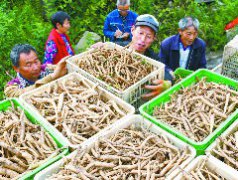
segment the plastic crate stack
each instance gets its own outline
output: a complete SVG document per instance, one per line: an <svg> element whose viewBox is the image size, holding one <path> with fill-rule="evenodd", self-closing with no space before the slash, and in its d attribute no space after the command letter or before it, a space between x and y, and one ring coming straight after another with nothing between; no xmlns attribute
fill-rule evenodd
<svg viewBox="0 0 238 180"><path fill-rule="evenodd" d="M233 79L238 80L238 34L235 38L230 41L224 48L223 58L222 69L221 74L225 76L229 77Z"/></svg>
<svg viewBox="0 0 238 180"><path fill-rule="evenodd" d="M238 149L238 104L234 95L238 95L238 82L228 77L203 69L194 72L179 68L175 72L176 79L181 79L176 84L153 99L141 105L140 96L144 93L143 86L154 78L163 78L165 65L143 56L145 62L153 65L153 70L150 74L123 91L120 91L78 67L75 61L86 53L94 52L90 50L73 57L66 62L71 73L63 77L22 95L19 100L26 111L31 113L34 121L49 132L60 148L67 146L64 154L60 154L55 159L47 161L45 165L25 176L21 179L61 179L65 178L92 179L157 179L161 178L168 179L192 179L191 174L198 168L204 167L209 175L214 174L220 178L235 179L238 175L238 164L237 160L231 163L222 156L216 153L225 143L221 139L231 135L235 137L236 144L232 146L237 155ZM201 120L210 123L211 116L205 106L211 107L216 106L214 110L218 116L225 116L219 124L207 134L198 140L193 139L166 122L157 119L153 114L155 108L171 101L175 93L191 86L205 78L205 82L227 86L219 91L225 91L225 97L219 97L221 100L220 104L210 103L209 98L218 93L210 92L210 96L203 98L203 94L191 96L187 103L197 103L198 108L201 103L196 99L201 99L205 104L201 113L197 112L193 115L201 116L205 114ZM123 48L111 43L105 43L110 48ZM135 111L140 105L140 115L134 115ZM12 103L8 103L0 109L4 110ZM176 106L180 106L184 102L183 98ZM101 122L108 122L101 127ZM173 117L181 118L172 113ZM113 118L117 113L119 118ZM234 53L238 52L235 47ZM226 115L227 110L231 113ZM202 170L197 175L201 175ZM76 141L79 137L80 142Z"/></svg>

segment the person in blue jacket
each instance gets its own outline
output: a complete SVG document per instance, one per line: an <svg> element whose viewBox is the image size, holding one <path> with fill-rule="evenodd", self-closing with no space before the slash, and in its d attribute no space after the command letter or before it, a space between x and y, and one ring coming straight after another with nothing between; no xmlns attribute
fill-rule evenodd
<svg viewBox="0 0 238 180"><path fill-rule="evenodd" d="M198 38L199 21L195 18L191 17L184 17L178 23L179 27L178 31L179 33L170 37L169 37L162 41L160 48L159 58L161 62L162 62L166 65L167 71L173 71L180 67L194 71L200 68L206 68L207 61L205 56L206 46L205 42L202 39Z"/></svg>
<svg viewBox="0 0 238 180"><path fill-rule="evenodd" d="M130 5L130 0L117 0L117 9L114 10L108 14L105 20L104 25L103 32L106 37L110 39L111 42L115 42L119 45L124 46L128 45L131 42L132 38L131 29L135 22L138 15L134 12L129 9Z"/></svg>

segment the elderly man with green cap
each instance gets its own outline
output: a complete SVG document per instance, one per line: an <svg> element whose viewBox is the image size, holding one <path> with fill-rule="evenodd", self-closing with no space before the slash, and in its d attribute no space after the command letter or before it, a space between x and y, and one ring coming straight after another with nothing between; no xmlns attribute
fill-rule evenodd
<svg viewBox="0 0 238 180"><path fill-rule="evenodd" d="M158 32L159 27L159 23L155 17L151 15L147 14L144 14L137 17L135 24L131 29L132 36L132 40L130 44L129 43L128 48L133 50L150 58L155 60L159 60L159 57L157 53L156 53L150 48L153 42L155 41L157 32ZM162 92L170 87L173 79L173 75L171 75L166 69L165 72L165 80L159 80L159 79L152 82L154 84L150 85L145 85L145 89L152 91L147 94L145 94L141 97L147 100L154 97L158 95ZM103 45L104 44L100 42L95 44L91 47L95 48L99 47Z"/></svg>
<svg viewBox="0 0 238 180"><path fill-rule="evenodd" d="M132 35L132 41L129 46L129 48L135 50L135 51L148 57L153 59L158 60L158 54L153 51L150 47L156 38L156 34L158 31L159 27L159 23L155 17L151 15L147 14L146 14L138 16L138 17L135 24L131 29ZM146 85L145 88L152 91L147 94L144 94L142 97L145 99L149 99L154 97L158 95L162 92L170 87L171 87L171 82L173 79L173 75L172 75L167 71L165 71L165 80L155 80L153 81L153 85Z"/></svg>

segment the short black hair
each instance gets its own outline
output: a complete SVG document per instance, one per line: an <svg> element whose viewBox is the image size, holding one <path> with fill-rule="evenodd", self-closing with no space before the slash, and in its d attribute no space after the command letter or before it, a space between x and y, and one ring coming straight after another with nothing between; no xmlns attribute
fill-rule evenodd
<svg viewBox="0 0 238 180"><path fill-rule="evenodd" d="M51 16L51 22L55 29L56 27L57 29L56 24L59 23L62 25L63 25L63 24L66 19L70 20L70 16L65 12L61 11L59 11L57 12Z"/></svg>
<svg viewBox="0 0 238 180"><path fill-rule="evenodd" d="M16 44L11 51L10 55L10 59L11 59L13 65L17 67L19 67L20 54L23 53L28 54L32 51L34 51L37 55L37 52L35 48L29 44Z"/></svg>

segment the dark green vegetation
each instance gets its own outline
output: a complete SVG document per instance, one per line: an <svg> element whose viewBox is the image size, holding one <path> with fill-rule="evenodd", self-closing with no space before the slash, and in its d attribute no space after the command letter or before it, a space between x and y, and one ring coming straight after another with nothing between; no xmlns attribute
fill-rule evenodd
<svg viewBox="0 0 238 180"><path fill-rule="evenodd" d="M58 10L62 10L68 12L71 17L71 25L70 34L73 46L77 43L82 35L86 30L95 32L103 36L102 30L105 17L110 11L116 8L115 4L116 0L79 0L75 1L71 0L27 0L23 1L15 0L1 0L0 7L0 58L2 62L0 64L0 99L3 99L3 87L15 74L12 68L9 56L11 48L17 43L29 43L36 47L41 60L43 58L44 46L46 40L49 32L52 27L49 21L49 17ZM131 9L140 14L148 13L157 17L161 24L156 43L155 42L153 48L158 51L160 42L165 38L177 32L177 23L179 19L187 15L191 15L198 18L201 24L200 32L199 36L205 40L209 50L215 51L223 48L227 41L226 35L224 31L225 24L237 17L238 0L221 0L208 4L201 3L201 5L190 0L174 0L172 6L169 6L166 0L162 1L154 0L131 0Z"/></svg>

